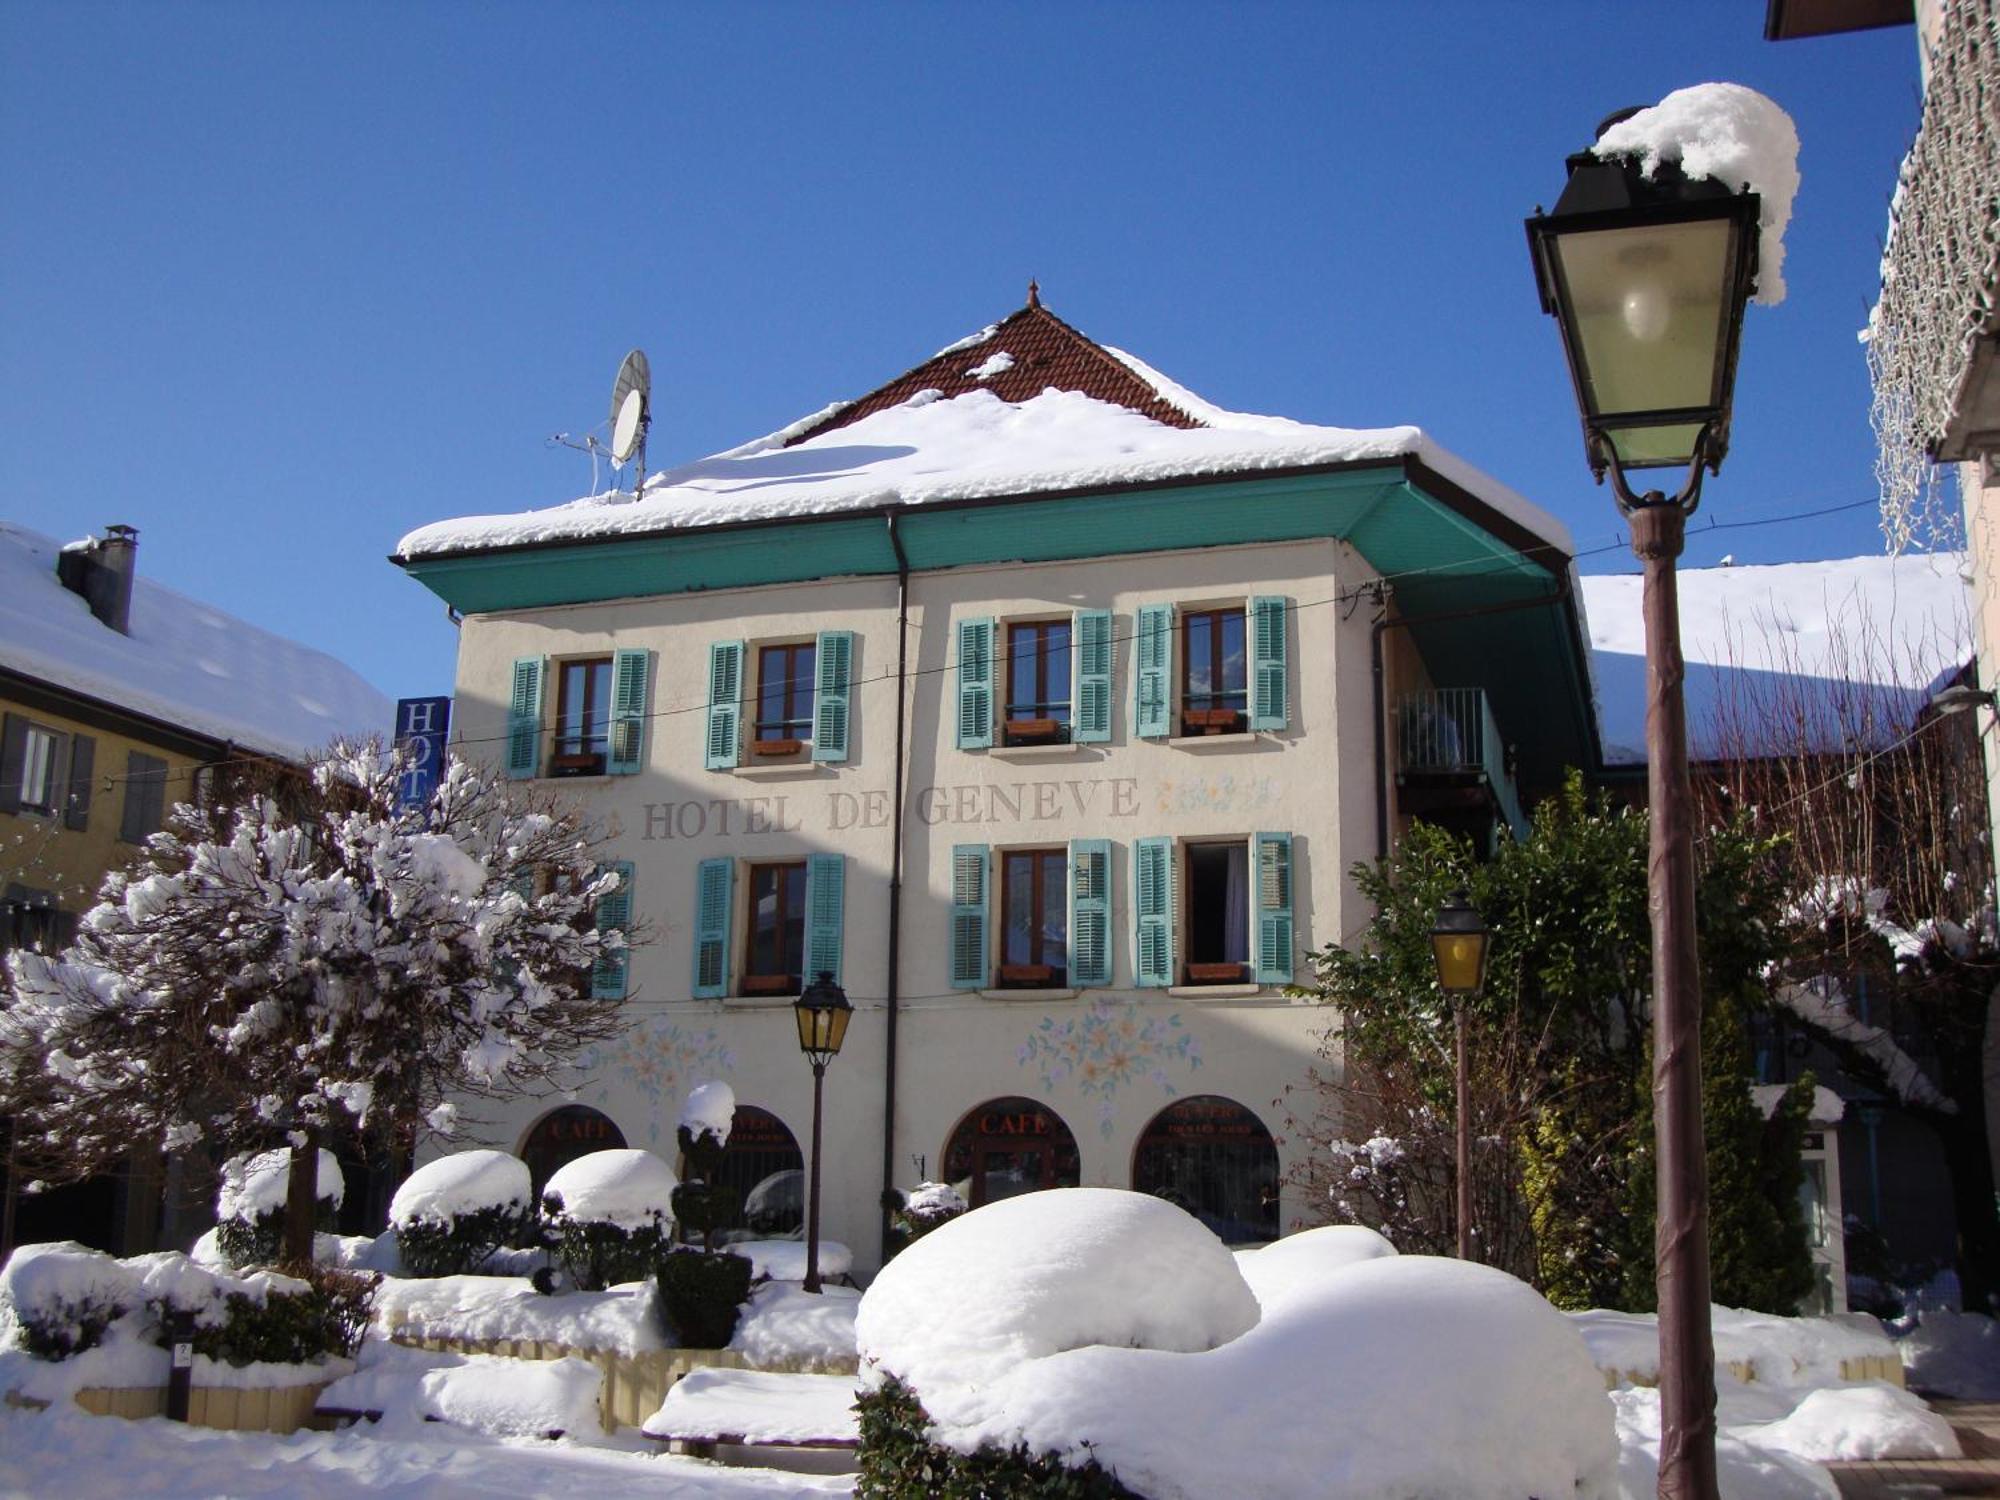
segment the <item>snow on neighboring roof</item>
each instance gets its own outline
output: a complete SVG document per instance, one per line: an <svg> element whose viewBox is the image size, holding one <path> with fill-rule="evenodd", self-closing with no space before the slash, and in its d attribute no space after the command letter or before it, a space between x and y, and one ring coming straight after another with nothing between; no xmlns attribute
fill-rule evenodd
<svg viewBox="0 0 2000 1500"><path fill-rule="evenodd" d="M1678 582L1690 754L1697 761L1741 755L1840 751L1849 741L1880 745L1907 731L1930 694L1972 655L1970 610L1960 554L1941 553L1682 570ZM1580 578L1605 758L1611 765L1644 763L1645 678L1642 580L1637 574Z"/></svg>
<svg viewBox="0 0 2000 1500"><path fill-rule="evenodd" d="M1795 125L1781 106L1755 90L1733 83L1709 83L1679 89L1607 130L1592 148L1597 157L1638 156L1643 176L1651 178L1662 160L1677 161L1687 178L1717 180L1737 191L1754 191L1760 198L1760 245L1755 300L1766 305L1780 304L1785 296L1783 239L1800 179L1797 163L1799 143Z"/></svg>
<svg viewBox="0 0 2000 1500"><path fill-rule="evenodd" d="M85 600L62 585L55 571L59 546L53 539L12 523L0 522L0 666L210 739L297 759L339 738L386 732L393 726L393 704L346 665L312 648L267 632L145 577L143 550L134 584L128 636L96 619Z"/></svg>
<svg viewBox="0 0 2000 1500"><path fill-rule="evenodd" d="M756 520L818 516L881 507L1121 486L1189 477L1221 477L1321 464L1417 459L1564 552L1573 550L1568 531L1540 509L1442 449L1417 428L1340 429L1226 412L1227 422L1187 429L1168 427L1130 410L1074 392L1052 389L1016 404L979 389L950 399L915 399L785 448L784 433L652 476L641 499L619 491L513 515L474 516L426 525L402 537L395 550L402 557L702 528Z"/></svg>

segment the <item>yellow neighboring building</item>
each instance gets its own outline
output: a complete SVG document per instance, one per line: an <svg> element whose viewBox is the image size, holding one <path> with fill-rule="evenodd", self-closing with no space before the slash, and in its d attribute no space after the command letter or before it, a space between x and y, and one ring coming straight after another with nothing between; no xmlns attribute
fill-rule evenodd
<svg viewBox="0 0 2000 1500"><path fill-rule="evenodd" d="M0 956L12 947L65 945L107 872L123 863L179 801L198 799L218 768L254 759L296 761L337 738L390 731L394 706L348 667L316 650L277 636L136 575L137 533L126 526L69 546L0 521ZM45 1194L19 1195L0 1157L0 1257L16 1242L75 1237L126 1253L152 1248L159 1233L156 1186L146 1171Z"/></svg>

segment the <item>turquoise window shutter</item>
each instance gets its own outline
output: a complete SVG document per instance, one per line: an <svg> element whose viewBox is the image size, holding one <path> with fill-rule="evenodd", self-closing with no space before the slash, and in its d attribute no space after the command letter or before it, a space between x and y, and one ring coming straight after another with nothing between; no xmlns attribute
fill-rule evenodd
<svg viewBox="0 0 2000 1500"><path fill-rule="evenodd" d="M1075 699L1072 715L1072 738L1078 742L1108 742L1111 737L1113 616L1107 611L1075 611L1071 628L1076 656L1074 671Z"/></svg>
<svg viewBox="0 0 2000 1500"><path fill-rule="evenodd" d="M1169 736L1172 712L1174 607L1170 604L1142 605L1137 612L1135 651L1135 709L1134 732L1140 738L1161 738Z"/></svg>
<svg viewBox="0 0 2000 1500"><path fill-rule="evenodd" d="M1172 984L1174 971L1173 932L1173 888L1174 840L1169 837L1139 839L1134 846L1135 982L1142 987L1163 987Z"/></svg>
<svg viewBox="0 0 2000 1500"><path fill-rule="evenodd" d="M715 998L727 995L729 982L728 961L734 862L727 857L703 860L697 868L697 882L692 994L697 998Z"/></svg>
<svg viewBox="0 0 2000 1500"><path fill-rule="evenodd" d="M805 965L804 983L810 985L821 972L831 973L836 984L842 983L842 959L844 912L844 855L823 853L810 855L807 862Z"/></svg>
<svg viewBox="0 0 2000 1500"><path fill-rule="evenodd" d="M951 985L957 989L979 989L989 983L988 948L988 919L989 853L986 845L955 845L952 852L952 902L950 922Z"/></svg>
<svg viewBox="0 0 2000 1500"><path fill-rule="evenodd" d="M1254 837L1255 876L1254 899L1256 922L1256 982L1263 984L1291 983L1293 975L1294 928L1292 886L1292 835L1281 833L1259 833Z"/></svg>
<svg viewBox="0 0 2000 1500"><path fill-rule="evenodd" d="M636 774L643 765L648 713L648 692L653 652L645 649L620 649L614 655L607 769L610 774Z"/></svg>
<svg viewBox="0 0 2000 1500"><path fill-rule="evenodd" d="M818 635L815 654L816 673L813 744L810 758L817 762L845 762L848 757L853 635L850 630L823 631Z"/></svg>
<svg viewBox="0 0 2000 1500"><path fill-rule="evenodd" d="M992 745L994 676L993 645L996 623L990 618L960 620L957 633L958 711L956 747L963 749L988 748Z"/></svg>
<svg viewBox="0 0 2000 1500"><path fill-rule="evenodd" d="M511 779L533 778L539 770L541 703L544 663L541 657L515 659L512 671L508 723L506 774Z"/></svg>
<svg viewBox="0 0 2000 1500"><path fill-rule="evenodd" d="M632 925L634 868L630 861L616 861L602 867L619 875L617 888L598 897L595 915L596 930L601 939L614 932L623 938ZM627 994L629 974L629 950L621 943L618 947L601 951L592 965L591 984L593 998L622 1000Z"/></svg>
<svg viewBox="0 0 2000 1500"><path fill-rule="evenodd" d="M1250 680L1251 702L1250 725L1251 730L1282 730L1288 727L1287 660L1287 601L1284 597L1262 596L1250 600Z"/></svg>
<svg viewBox="0 0 2000 1500"><path fill-rule="evenodd" d="M711 643L710 653L705 766L709 769L732 769L738 762L744 644L740 640Z"/></svg>
<svg viewBox="0 0 2000 1500"><path fill-rule="evenodd" d="M1069 919L1069 983L1075 987L1108 986L1113 980L1110 923L1111 850L1107 840L1073 840L1070 844Z"/></svg>

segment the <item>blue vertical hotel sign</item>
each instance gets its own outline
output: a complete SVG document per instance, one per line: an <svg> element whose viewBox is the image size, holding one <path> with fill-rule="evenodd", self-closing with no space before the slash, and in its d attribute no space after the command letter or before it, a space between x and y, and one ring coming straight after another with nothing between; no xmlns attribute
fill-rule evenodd
<svg viewBox="0 0 2000 1500"><path fill-rule="evenodd" d="M397 703L394 742L399 749L405 749L404 771L398 782L398 806L402 809L421 807L428 803L439 779L446 747L452 699L448 696L400 699Z"/></svg>

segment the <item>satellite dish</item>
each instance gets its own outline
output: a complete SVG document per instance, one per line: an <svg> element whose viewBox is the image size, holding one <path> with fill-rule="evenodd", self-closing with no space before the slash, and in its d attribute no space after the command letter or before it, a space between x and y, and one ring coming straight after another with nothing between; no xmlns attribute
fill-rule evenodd
<svg viewBox="0 0 2000 1500"><path fill-rule="evenodd" d="M611 401L612 445L612 462L622 465L643 452L650 421L650 373L647 359L642 350L634 349L625 358L618 372Z"/></svg>

